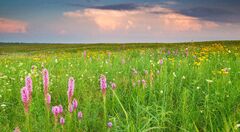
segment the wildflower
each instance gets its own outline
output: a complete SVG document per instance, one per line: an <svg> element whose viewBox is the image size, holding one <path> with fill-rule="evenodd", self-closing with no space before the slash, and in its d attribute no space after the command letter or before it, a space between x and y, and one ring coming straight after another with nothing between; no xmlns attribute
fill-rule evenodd
<svg viewBox="0 0 240 132"><path fill-rule="evenodd" d="M114 91L116 87L116 84L115 83L111 83L111 86Z"/></svg>
<svg viewBox="0 0 240 132"><path fill-rule="evenodd" d="M83 114L80 110L80 112L78 112L78 118L80 121L83 117Z"/></svg>
<svg viewBox="0 0 240 132"><path fill-rule="evenodd" d="M46 102L49 106L51 102L51 95L48 93L47 92L47 96L46 100L47 98Z"/></svg>
<svg viewBox="0 0 240 132"><path fill-rule="evenodd" d="M164 64L163 63L163 59L160 59L159 62L160 65Z"/></svg>
<svg viewBox="0 0 240 132"><path fill-rule="evenodd" d="M208 83L212 83L214 81L212 80L207 79L206 80Z"/></svg>
<svg viewBox="0 0 240 132"><path fill-rule="evenodd" d="M30 76L27 76L25 79L25 85L30 93L31 96L32 90L32 80Z"/></svg>
<svg viewBox="0 0 240 132"><path fill-rule="evenodd" d="M161 90L160 93L163 94L163 90Z"/></svg>
<svg viewBox="0 0 240 132"><path fill-rule="evenodd" d="M68 91L67 91L69 106L70 106L72 99L72 97L74 93L74 78L72 77L70 77L68 83Z"/></svg>
<svg viewBox="0 0 240 132"><path fill-rule="evenodd" d="M47 96L49 83L49 76L48 71L49 70L45 69L43 71L43 82L44 88L44 92L45 98Z"/></svg>
<svg viewBox="0 0 240 132"><path fill-rule="evenodd" d="M184 77L183 75L182 79L186 79L185 75Z"/></svg>
<svg viewBox="0 0 240 132"><path fill-rule="evenodd" d="M63 111L63 109L62 105L60 105L58 106L59 110L60 115Z"/></svg>
<svg viewBox="0 0 240 132"><path fill-rule="evenodd" d="M1 107L6 107L6 104L1 104Z"/></svg>
<svg viewBox="0 0 240 132"><path fill-rule="evenodd" d="M112 128L112 124L113 126L112 122L108 122L107 124L108 128Z"/></svg>
<svg viewBox="0 0 240 132"><path fill-rule="evenodd" d="M60 123L62 126L63 124L64 126L65 120L62 116L60 119Z"/></svg>
<svg viewBox="0 0 240 132"><path fill-rule="evenodd" d="M73 109L73 105L72 104L69 108L69 112L72 113L74 108Z"/></svg>
<svg viewBox="0 0 240 132"><path fill-rule="evenodd" d="M72 105L73 105L73 109L77 109L78 103L76 99L74 99Z"/></svg>
<svg viewBox="0 0 240 132"><path fill-rule="evenodd" d="M28 112L28 108L29 96L29 92L27 88L28 87L23 87L21 90L21 95L22 101L24 104L25 113L26 112Z"/></svg>
<svg viewBox="0 0 240 132"><path fill-rule="evenodd" d="M101 75L100 80L100 84L103 95L106 95L106 90L107 86L106 77L103 75Z"/></svg>
<svg viewBox="0 0 240 132"><path fill-rule="evenodd" d="M55 115L53 116L57 116L60 112L60 110L58 106L53 106L52 109L52 113Z"/></svg>

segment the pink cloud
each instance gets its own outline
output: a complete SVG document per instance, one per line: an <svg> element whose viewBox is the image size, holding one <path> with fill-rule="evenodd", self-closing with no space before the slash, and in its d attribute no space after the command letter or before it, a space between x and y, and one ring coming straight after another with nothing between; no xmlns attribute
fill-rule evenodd
<svg viewBox="0 0 240 132"><path fill-rule="evenodd" d="M15 20L3 18L0 18L0 32L3 33L23 33L27 32L27 23L22 21Z"/></svg>
<svg viewBox="0 0 240 132"><path fill-rule="evenodd" d="M153 6L143 7L133 10L113 10L95 9L89 8L81 10L66 12L64 14L65 17L79 20L86 19L94 23L101 30L105 31L128 30L147 30L170 31L180 32L189 31L200 31L204 29L210 29L218 27L218 24L214 22L199 19L195 17L192 17L177 13L173 10L168 8L163 7L159 6Z"/></svg>

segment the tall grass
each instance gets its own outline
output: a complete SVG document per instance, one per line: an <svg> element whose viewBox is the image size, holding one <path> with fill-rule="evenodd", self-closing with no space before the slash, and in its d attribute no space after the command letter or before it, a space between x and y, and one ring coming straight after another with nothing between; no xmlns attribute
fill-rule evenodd
<svg viewBox="0 0 240 132"><path fill-rule="evenodd" d="M106 49L100 50L87 50L86 53L80 49L69 51L66 46L66 52L57 52L51 49L32 52L11 53L0 56L0 125L1 131L11 131L18 126L23 131L52 131L93 131L237 131L240 117L240 62L239 45L207 45L199 47L193 44L182 46L132 49L111 51ZM48 92L51 96L51 103L49 107L56 106L60 104L63 106L63 112L61 116L65 119L62 126L59 116L55 129L54 126L54 114L46 106L42 73L43 68L49 69L49 83ZM32 98L29 107L29 118L27 119L24 113L24 106L21 100L20 89L25 86L25 77L29 75L32 79L33 87ZM67 92L68 88L68 78L73 77L75 81L74 97L78 102L78 106L73 113L69 113L69 104ZM102 74L106 76L107 82L106 96L104 97L101 90L99 82L99 78ZM83 117L79 120L77 111L82 111ZM116 88L112 90L110 81L116 83ZM112 122L112 128L108 127L108 122ZM30 127L26 126L27 121ZM159 65L159 60L163 61Z"/></svg>

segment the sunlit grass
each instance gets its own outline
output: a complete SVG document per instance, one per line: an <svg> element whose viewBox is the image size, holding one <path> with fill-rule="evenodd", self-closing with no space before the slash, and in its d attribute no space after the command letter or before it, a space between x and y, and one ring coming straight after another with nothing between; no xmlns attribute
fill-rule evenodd
<svg viewBox="0 0 240 132"><path fill-rule="evenodd" d="M1 46L0 67L0 125L1 131L11 131L17 127L24 131L52 131L53 129L56 131L237 131L236 125L240 123L240 51L240 46L238 44L228 45L223 45L220 43L209 43L205 45L193 44L163 46L159 46L140 48L135 48L125 45L124 49L121 45L112 48L102 46L99 50L74 46L69 48L65 45L64 49L47 48L33 51L25 46L24 51L6 52ZM63 108L63 114L61 115L65 120L65 124L61 125L59 121L54 129L54 116L51 111L46 110L44 97L42 71L45 67L49 72L49 92L51 95L51 102L50 107L62 104ZM33 86L32 100L29 108L29 126L26 126L26 117L24 111L24 106L21 100L20 90L25 84L25 77L29 75L32 78ZM73 97L78 101L78 109L71 114L68 111L68 98L67 94L68 86L68 78L73 77L75 81L75 88ZM105 75L107 80L107 86L106 97L103 97L99 81L100 75ZM77 115L80 110L84 114L80 121ZM111 83L116 83L116 88L112 91ZM107 126L110 121L113 127L109 128ZM103 99L106 98L105 105Z"/></svg>

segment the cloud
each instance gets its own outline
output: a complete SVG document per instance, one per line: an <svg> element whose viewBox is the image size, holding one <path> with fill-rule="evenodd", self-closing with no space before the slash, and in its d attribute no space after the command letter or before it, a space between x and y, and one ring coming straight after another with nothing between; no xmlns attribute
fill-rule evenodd
<svg viewBox="0 0 240 132"><path fill-rule="evenodd" d="M142 31L146 30L171 31L176 31L180 32L189 31L200 31L204 29L210 29L218 27L217 23L211 21L199 19L198 17L188 16L180 13L172 9L164 7L157 5L152 6L148 5L138 6L129 4L131 5L106 6L102 6L97 8L88 8L80 10L65 12L64 13L65 18L69 18L81 21L84 19L90 22L95 24L98 28L104 31L127 30L137 30Z"/></svg>
<svg viewBox="0 0 240 132"><path fill-rule="evenodd" d="M27 32L27 23L22 21L15 20L4 18L0 18L0 33L23 33Z"/></svg>
<svg viewBox="0 0 240 132"><path fill-rule="evenodd" d="M239 11L236 10L232 11L229 9L220 8L212 7L194 7L192 8L184 9L177 11L180 13L189 16L195 17L206 20L220 22L240 22L240 18L238 14L238 13L240 10L238 9Z"/></svg>

